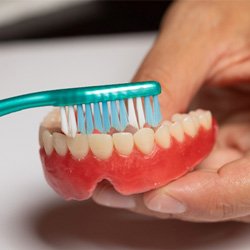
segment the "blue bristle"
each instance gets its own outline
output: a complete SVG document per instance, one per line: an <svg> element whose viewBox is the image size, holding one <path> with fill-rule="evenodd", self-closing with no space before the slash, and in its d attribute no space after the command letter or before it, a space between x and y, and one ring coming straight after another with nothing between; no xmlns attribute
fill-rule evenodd
<svg viewBox="0 0 250 250"><path fill-rule="evenodd" d="M82 105L77 105L77 117L78 127L78 131L81 133L85 133L85 120L84 116L83 109Z"/></svg>
<svg viewBox="0 0 250 250"><path fill-rule="evenodd" d="M102 107L103 123L103 132L106 133L110 131L110 125L109 114L107 102L102 102Z"/></svg>
<svg viewBox="0 0 250 250"><path fill-rule="evenodd" d="M154 124L153 113L151 105L150 98L149 96L146 96L144 99L145 112L145 116L147 124L151 126L155 125Z"/></svg>
<svg viewBox="0 0 250 250"><path fill-rule="evenodd" d="M113 126L116 130L120 131L121 127L120 129L120 124L118 115L118 111L117 108L116 103L115 101L111 101L111 120L112 128Z"/></svg>
<svg viewBox="0 0 250 250"><path fill-rule="evenodd" d="M127 127L128 123L128 117L126 108L125 103L125 101L123 100L119 100L120 112L120 116L121 130L123 130Z"/></svg>
<svg viewBox="0 0 250 250"><path fill-rule="evenodd" d="M157 95L155 96L153 96L153 100L154 114L154 125L155 127L158 126L158 125L160 122L162 118L160 108L158 97Z"/></svg>
<svg viewBox="0 0 250 250"><path fill-rule="evenodd" d="M87 127L86 125L87 134L91 134L93 132L94 128L93 120L92 119L92 115L91 108L90 104L85 104L86 119L86 123Z"/></svg>
<svg viewBox="0 0 250 250"><path fill-rule="evenodd" d="M98 131L103 132L103 128L102 123L100 110L99 103L94 103L94 119L95 127Z"/></svg>

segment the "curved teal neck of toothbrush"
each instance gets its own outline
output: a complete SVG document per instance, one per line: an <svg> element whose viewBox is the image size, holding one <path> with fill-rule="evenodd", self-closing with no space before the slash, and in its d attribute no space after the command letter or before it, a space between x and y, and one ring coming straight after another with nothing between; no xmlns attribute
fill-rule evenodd
<svg viewBox="0 0 250 250"><path fill-rule="evenodd" d="M89 87L75 88L56 90L47 91L34 93L14 97L2 100L0 100L0 116L26 109L37 107L48 106L68 106L80 104L85 104L110 101L117 100L139 97L152 96L160 94L161 90L160 83L153 81L149 81L145 82L138 82L134 83L118 84L95 86Z"/></svg>

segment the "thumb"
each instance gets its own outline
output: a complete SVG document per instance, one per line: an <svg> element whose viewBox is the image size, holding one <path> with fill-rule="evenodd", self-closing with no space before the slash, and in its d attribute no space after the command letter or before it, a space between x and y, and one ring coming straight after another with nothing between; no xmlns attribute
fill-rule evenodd
<svg viewBox="0 0 250 250"><path fill-rule="evenodd" d="M174 217L185 220L198 221L220 221L250 215L250 156L245 157L225 165L216 172L200 170L191 173L179 179L160 189L145 194L144 201L148 209L162 213L172 214Z"/></svg>
<svg viewBox="0 0 250 250"><path fill-rule="evenodd" d="M190 101L201 85L204 82L209 69L215 60L215 55L211 55L217 50L212 49L213 45L211 39L206 39L198 32L191 32L193 23L185 23L185 19L182 18L183 23L178 23L178 29L171 26L176 25L177 20L173 20L172 16L176 13L172 13L171 18L165 17L160 33L151 49L145 58L134 77L133 80L138 81L155 80L161 83L162 90L162 94L159 96L164 118L167 118L174 113L184 111L187 107Z"/></svg>

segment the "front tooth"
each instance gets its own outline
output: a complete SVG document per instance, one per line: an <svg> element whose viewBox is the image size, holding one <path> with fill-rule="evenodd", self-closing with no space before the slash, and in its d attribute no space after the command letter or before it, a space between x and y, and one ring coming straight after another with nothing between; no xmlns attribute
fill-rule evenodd
<svg viewBox="0 0 250 250"><path fill-rule="evenodd" d="M152 151L154 147L154 131L150 128L143 128L139 130L134 134L134 138L135 144L140 151L145 154L150 154Z"/></svg>
<svg viewBox="0 0 250 250"><path fill-rule="evenodd" d="M69 150L73 156L77 159L82 159L88 154L89 148L87 135L83 134L75 134L77 135L73 138L71 137L67 137L66 141L68 146Z"/></svg>
<svg viewBox="0 0 250 250"><path fill-rule="evenodd" d="M196 135L197 131L194 124L193 119L192 120L191 116L187 115L182 119L182 125L185 133L192 137L194 137Z"/></svg>
<svg viewBox="0 0 250 250"><path fill-rule="evenodd" d="M98 158L103 160L107 159L112 155L113 149L113 143L112 138L110 135L104 134L91 134L88 136L88 140L90 148L94 155Z"/></svg>
<svg viewBox="0 0 250 250"><path fill-rule="evenodd" d="M42 143L43 143L46 154L49 155L52 153L53 149L53 142L51 133L47 130L45 130L44 132L43 130L42 139Z"/></svg>
<svg viewBox="0 0 250 250"><path fill-rule="evenodd" d="M125 133L114 133L113 136L114 147L115 147L119 154L124 155L128 155L132 152L134 144L134 142L133 135L131 133L127 133L123 132Z"/></svg>
<svg viewBox="0 0 250 250"><path fill-rule="evenodd" d="M160 126L157 130L155 134L155 139L158 145L159 145L163 148L165 148L165 149L170 147L171 139L170 135L169 128L167 125L163 125L161 126Z"/></svg>
<svg viewBox="0 0 250 250"><path fill-rule="evenodd" d="M184 132L182 127L180 123L181 122L173 122L175 123L171 123L169 126L170 133L177 141L182 142L183 142L184 138Z"/></svg>
<svg viewBox="0 0 250 250"><path fill-rule="evenodd" d="M55 132L54 134L53 132L53 145L57 153L57 154L62 156L66 155L67 151L68 147L67 149L66 139L65 135L64 135L60 133Z"/></svg>

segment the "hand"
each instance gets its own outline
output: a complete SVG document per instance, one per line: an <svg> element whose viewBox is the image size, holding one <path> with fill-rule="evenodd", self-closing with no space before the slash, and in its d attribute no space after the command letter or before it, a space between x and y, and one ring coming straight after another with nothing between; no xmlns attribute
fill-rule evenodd
<svg viewBox="0 0 250 250"><path fill-rule="evenodd" d="M163 218L174 218L191 221L211 221L234 220L250 222L250 83L250 3L246 1L241 2L207 1L179 1L174 4L164 17L160 33L153 47L146 57L135 77L134 80L157 80L161 83L163 92L160 100L164 118L168 118L174 113L183 112L189 107L199 107L211 110L219 121L220 129L216 146L210 155L196 170L161 188L142 194L127 196L123 196L115 192L110 184L103 184L98 187L93 197L96 202L103 205L130 209L135 212ZM194 98L199 90L199 94Z"/></svg>

